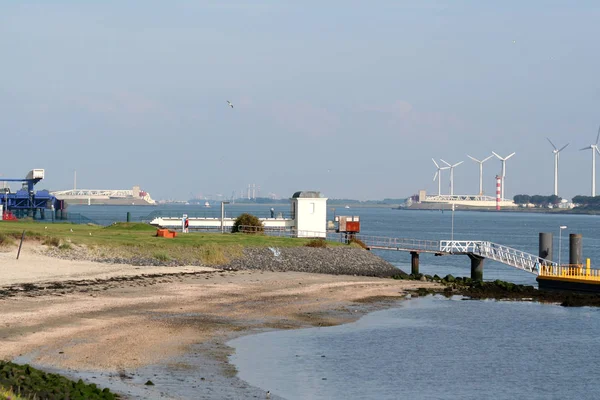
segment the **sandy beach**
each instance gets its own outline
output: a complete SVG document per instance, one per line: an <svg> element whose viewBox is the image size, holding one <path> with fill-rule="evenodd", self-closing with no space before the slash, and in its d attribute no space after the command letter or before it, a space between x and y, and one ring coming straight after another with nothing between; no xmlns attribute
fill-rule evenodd
<svg viewBox="0 0 600 400"><path fill-rule="evenodd" d="M132 387L151 377L139 376L139 371L150 366L174 364L194 350L212 370L197 373L198 398L210 398L217 386L236 386L233 396L255 390L235 381L235 370L226 362L231 350L224 344L228 339L244 334L272 329L291 329L312 326L327 326L352 321L370 310L382 307L402 298L409 289L432 286L431 283L378 278L293 272L232 271L203 267L146 267L55 259L41 254L40 249L32 248L23 251L19 260L14 260L15 252L0 253L0 292L9 293L0 299L0 358L30 361L35 365L62 371L70 371L71 376L104 376L131 382ZM164 388L153 387L154 393L169 397ZM131 397L144 397L130 390ZM107 379L97 384L110 384Z"/></svg>

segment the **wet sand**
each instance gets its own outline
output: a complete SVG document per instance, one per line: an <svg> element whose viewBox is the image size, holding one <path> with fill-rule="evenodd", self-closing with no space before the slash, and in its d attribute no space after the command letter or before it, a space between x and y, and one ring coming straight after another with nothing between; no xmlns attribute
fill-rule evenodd
<svg viewBox="0 0 600 400"><path fill-rule="evenodd" d="M189 398L230 398L259 396L264 391L249 386L235 377L235 369L227 362L231 349L224 343L236 336L272 329L293 329L311 326L327 326L353 321L365 312L385 306L402 298L407 290L422 287L434 287L432 283L377 278L288 272L232 271L198 267L143 267L62 260L47 257L32 251L23 253L17 264L0 258L0 290L11 287L10 296L0 297L0 358L26 362L73 377L81 377L136 398L158 397ZM156 386L143 386L149 378Z"/></svg>

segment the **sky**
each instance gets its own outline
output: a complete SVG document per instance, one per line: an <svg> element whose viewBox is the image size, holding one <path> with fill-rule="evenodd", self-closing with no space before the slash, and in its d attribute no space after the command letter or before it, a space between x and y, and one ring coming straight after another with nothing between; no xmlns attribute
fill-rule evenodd
<svg viewBox="0 0 600 400"><path fill-rule="evenodd" d="M502 156L517 152L506 164L505 194L553 194L554 157L547 136L559 147L571 143L560 155L559 195L565 198L591 193L592 152L578 150L595 142L600 123L600 57L597 40L600 35L600 3L596 1L508 0L502 2L421 0L417 1L207 1L0 1L0 123L3 177L23 177L33 168L45 168L46 179L36 187L54 190L72 189L76 170L78 189L127 189L138 184L156 199L187 199L193 196L231 195L254 183L264 196L272 193L286 199L299 190L319 190L328 198L378 199L407 197L423 189L437 194L432 158L464 163L454 169L454 194L478 194L479 166L466 155L481 159L495 152ZM501 163L495 157L484 164L484 193L493 196ZM443 171L442 193L449 193L449 171Z"/></svg>

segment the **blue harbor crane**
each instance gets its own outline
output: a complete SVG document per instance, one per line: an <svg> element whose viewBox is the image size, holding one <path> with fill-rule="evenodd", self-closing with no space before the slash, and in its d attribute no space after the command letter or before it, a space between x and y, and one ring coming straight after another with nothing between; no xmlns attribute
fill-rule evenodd
<svg viewBox="0 0 600 400"><path fill-rule="evenodd" d="M12 217L21 218L29 217L35 219L46 219L46 210L57 211L64 209L64 203L51 194L46 190L34 191L34 186L44 178L44 169L34 169L29 172L25 178L6 178L0 177L0 182L22 182L22 188L12 194L9 188L0 188L0 203L3 207L3 220Z"/></svg>

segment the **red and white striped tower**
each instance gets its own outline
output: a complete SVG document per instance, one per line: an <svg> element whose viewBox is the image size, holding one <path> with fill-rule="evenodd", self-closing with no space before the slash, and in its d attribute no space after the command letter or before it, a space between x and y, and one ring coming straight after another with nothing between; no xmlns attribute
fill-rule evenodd
<svg viewBox="0 0 600 400"><path fill-rule="evenodd" d="M501 192L501 184L502 180L500 176L497 175L496 178L496 210L498 211L500 210Z"/></svg>

